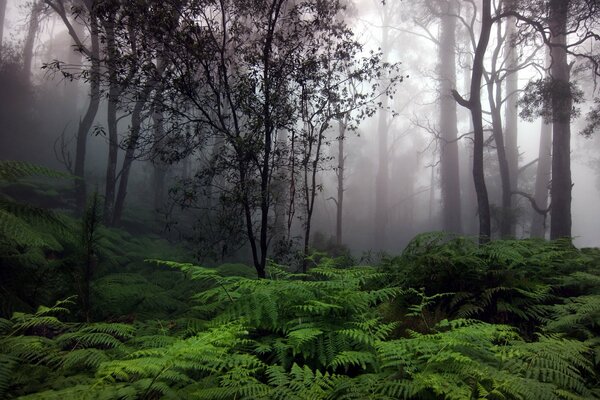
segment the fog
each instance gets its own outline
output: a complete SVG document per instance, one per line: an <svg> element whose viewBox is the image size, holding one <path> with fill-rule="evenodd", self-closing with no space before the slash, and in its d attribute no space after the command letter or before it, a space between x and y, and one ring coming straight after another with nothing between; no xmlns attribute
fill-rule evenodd
<svg viewBox="0 0 600 400"><path fill-rule="evenodd" d="M440 99L451 94L441 92L439 45L442 41L440 19L425 2L364 0L351 2L341 17L354 33L356 40L364 45L357 58L382 50L382 61L398 64L393 72L399 79L388 96L383 92L390 79L383 71L370 104L374 113L356 121L356 129L346 131L343 142L345 164L341 244L357 257L368 252L397 254L419 233L449 229L444 226L441 155L445 146L440 119ZM0 153L3 160L22 160L74 174L78 128L90 103L90 58L73 50L73 40L57 12L47 2L8 0L3 29L0 87ZM156 109L145 106L142 116L141 132L127 186L123 218L114 224L135 232L152 232L176 242L189 242L205 263L227 260L250 262L252 256L240 208L231 205L229 184L235 186L224 171L207 178L208 164L229 145L214 134L200 135L207 127L188 122L193 120L181 114L182 122L173 122L174 110L163 109L169 128L162 145L171 147L160 155L152 138L156 129ZM582 111L571 119L572 236L577 247L600 246L600 160L597 154L600 142L596 132L589 137L581 136L596 93L595 79L585 60L570 55L568 61L574 63L570 80L583 90L582 102L575 106ZM323 153L316 172L316 192L309 247L329 251L336 247L339 157L339 118L331 118L324 133ZM456 104L458 186L450 184L460 197L460 206L449 212L459 214L461 230L453 233L475 237L479 235L478 212L472 173L473 124L468 110ZM103 80L98 111L86 136L85 170L83 175L88 195L95 191L105 196L109 147L109 82ZM281 178L281 190L285 205L280 217L287 222L280 233L276 200L269 211L268 258L276 257L278 242L286 238L287 249L302 252L307 217L303 200L288 208L290 185L287 177ZM484 151L485 175L492 215L492 239L500 237L502 194L496 143L492 140L487 87L484 79L481 98L484 111L485 146ZM534 195L542 119L536 116L530 121L518 118L518 167L528 166L518 174L517 190ZM130 82L121 82L126 100L118 105L117 118L118 149L116 166L118 183L133 122L131 116L144 80L136 75ZM449 52L455 55L456 80L452 85L460 95L468 95L474 49L461 22L456 27L456 47ZM545 47L532 35L516 44L519 60L529 57L539 65L522 67L517 74L520 97L529 83L543 77ZM513 195L514 237L530 238L533 209L526 197ZM58 183L58 198L26 198L64 210L74 209L76 201L71 181ZM22 69L33 7L39 7L30 71ZM90 31L85 12L76 16L66 7L67 18L79 29L84 45L90 47ZM489 72L499 32L503 35L508 23L504 22L494 29L483 64ZM104 80L109 71L105 32L101 32L100 49ZM381 173L381 126L385 127L387 164ZM459 12L467 20L474 11L464 4ZM300 174L295 189L300 197L300 187L309 183ZM474 39L479 38L480 16L475 16ZM164 172L164 186L156 183L157 169ZM548 212L544 236L550 239L550 216ZM54 61L64 62L61 69L51 68ZM258 209L251 212L256 224L260 217ZM290 142L283 138L281 147L289 150ZM503 120L508 109L505 102L501 111ZM504 57L506 49L501 46L498 58ZM23 189L17 196L33 196ZM181 195L192 196L183 202Z"/></svg>

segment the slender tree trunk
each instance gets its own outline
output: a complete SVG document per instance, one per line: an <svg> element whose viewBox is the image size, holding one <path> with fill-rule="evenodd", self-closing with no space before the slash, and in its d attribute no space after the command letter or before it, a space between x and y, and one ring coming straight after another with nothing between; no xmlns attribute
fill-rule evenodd
<svg viewBox="0 0 600 400"><path fill-rule="evenodd" d="M441 134L441 154L440 171L442 206L442 226L444 231L456 233L462 233L459 166L457 134L457 108L451 92L456 86L456 62L455 58L456 36L456 2L451 0L444 4L447 8L441 18L441 22L439 50L440 64L439 68L440 88L440 123L439 127Z"/></svg>
<svg viewBox="0 0 600 400"><path fill-rule="evenodd" d="M507 70L506 85L505 135L505 143L506 155L510 184L510 191L513 192L517 190L518 186L519 153L518 150L518 114L517 110L518 96L518 57L516 43L515 43L517 32L516 21L515 17L508 17L507 22L505 45L505 65ZM513 238L516 234L516 222L514 216L514 197L510 195L510 208L511 212L510 225L508 234Z"/></svg>
<svg viewBox="0 0 600 400"><path fill-rule="evenodd" d="M570 69L567 62L566 43L567 16L571 0L550 0L550 20L551 42L557 46L551 46L551 73L555 89L552 95L553 127L552 170L551 199L552 203L550 235L550 239L571 238L571 199L572 186L570 156L570 139L571 131L570 126L572 101L570 95Z"/></svg>
<svg viewBox="0 0 600 400"><path fill-rule="evenodd" d="M501 182L501 201L500 230L500 238L506 238L511 236L511 222L512 218L511 197L512 198L509 168L506 152L506 146L504 140L503 127L501 113L501 102L502 96L501 83L492 78L487 86L488 92L488 96L492 117L492 128L494 140L495 141Z"/></svg>
<svg viewBox="0 0 600 400"><path fill-rule="evenodd" d="M344 182L345 162L344 145L346 129L346 119L339 119L338 153L337 180L336 216L336 245L341 247L343 239L343 213L344 191Z"/></svg>
<svg viewBox="0 0 600 400"><path fill-rule="evenodd" d="M105 182L105 193L103 215L105 224L111 225L113 221L113 217L117 177L116 176L119 144L118 135L118 126L117 115L119 99L121 92L118 80L115 62L117 55L114 21L110 20L105 22L106 36L106 47L108 58L107 66L109 77L109 87L107 113L107 119L109 147L108 152Z"/></svg>
<svg viewBox="0 0 600 400"><path fill-rule="evenodd" d="M382 100L382 108L379 112L378 123L378 167L375 185L375 207L374 230L374 248L379 249L385 249L386 245L386 238L388 207L389 162L388 135L389 122L387 113L388 103L388 96L384 96ZM385 13L383 21L381 50L383 54L383 60L386 62L389 50L389 14Z"/></svg>
<svg viewBox="0 0 600 400"><path fill-rule="evenodd" d="M90 9L91 60L90 81L90 102L84 117L80 121L77 134L76 153L74 169L74 174L77 178L75 182L76 210L81 213L85 210L86 198L86 188L84 176L87 137L91 128L99 107L100 99L100 68L98 22L94 10Z"/></svg>
<svg viewBox="0 0 600 400"><path fill-rule="evenodd" d="M483 63L491 32L492 25L491 10L491 0L483 0L482 5L482 19L481 30L473 62L473 68L471 82L470 98L468 101L464 99L455 91L452 92L457 102L471 111L474 133L473 176L477 196L479 219L479 242L483 244L489 242L491 234L490 211L488 194L485 181L483 157L484 138L483 119L481 100L481 87L483 72Z"/></svg>
<svg viewBox="0 0 600 400"><path fill-rule="evenodd" d="M65 79L63 90L66 105L68 103L68 110L73 116L78 115L80 111L79 106L80 102L79 95L79 87L78 80L68 81L70 80ZM75 47L76 43L73 39L72 41L67 61L70 68L79 68L82 64L82 53ZM74 17L71 21L75 35L79 38L85 37L85 25L76 19Z"/></svg>
<svg viewBox="0 0 600 400"><path fill-rule="evenodd" d="M5 17L6 8L7 4L7 0L0 0L0 61L2 58L3 36Z"/></svg>
<svg viewBox="0 0 600 400"><path fill-rule="evenodd" d="M154 143L153 178L154 198L153 203L155 211L163 207L164 203L165 182L166 176L166 165L161 159L159 154L162 141L164 137L164 119L163 112L158 105L153 112L152 116L154 127Z"/></svg>
<svg viewBox="0 0 600 400"><path fill-rule="evenodd" d="M540 135L539 152L537 167L535 186L534 199L538 208L545 210L548 206L548 190L551 179L551 172L552 160L551 156L552 142L552 124L542 121L541 131ZM545 238L546 232L546 217L533 209L532 213L531 230L530 234L532 238Z"/></svg>
<svg viewBox="0 0 600 400"><path fill-rule="evenodd" d="M541 123L538 158L534 194L534 199L538 208L545 210L548 208L549 191L551 179L552 158L552 122L542 118ZM532 207L530 236L533 238L545 238L547 229L546 223L547 215L542 215ZM546 77L550 78L551 58L551 52L550 48L546 48Z"/></svg>
<svg viewBox="0 0 600 400"><path fill-rule="evenodd" d="M321 159L321 154L326 126L321 126L318 130L316 139L314 136L314 127L308 128L313 130L308 141L309 148L307 154L307 158L303 164L304 172L305 188L306 216L304 238L304 252L303 273L307 273L307 258L309 254L309 247L311 230L311 226L316 196L318 190L317 175L319 162ZM313 153L313 142L315 147Z"/></svg>
<svg viewBox="0 0 600 400"><path fill-rule="evenodd" d="M276 173L273 180L274 213L275 215L274 232L274 236L278 242L283 243L286 239L286 226L287 193L287 180L289 176L289 170L280 168ZM278 153L282 155L286 154L288 150L287 136L289 131L281 129L276 133L276 141L278 149Z"/></svg>
<svg viewBox="0 0 600 400"><path fill-rule="evenodd" d="M125 200L127 192L128 180L132 164L135 159L135 151L137 147L141 131L142 119L141 115L151 90L151 86L147 86L144 91L138 99L132 111L131 124L131 129L122 167L120 173L118 190L115 203L112 224L116 225L120 222L124 208Z"/></svg>
<svg viewBox="0 0 600 400"><path fill-rule="evenodd" d="M31 76L31 71L33 59L33 51L36 37L38 33L41 14L44 2L36 0L32 6L28 28L23 50L23 72L26 78L29 80Z"/></svg>
<svg viewBox="0 0 600 400"><path fill-rule="evenodd" d="M478 226L477 198L473 179L471 173L471 177L465 176L466 179L460 179L464 189L462 198L465 206L463 216L464 219L463 226L465 233L472 235L477 235L478 230ZM466 93L470 92L472 64L470 57L468 57L466 65L463 72L464 76L464 89ZM466 161L467 166L473 166L473 141L467 141L465 147L467 152ZM473 124L469 109L467 109L468 128L468 132L473 132Z"/></svg>

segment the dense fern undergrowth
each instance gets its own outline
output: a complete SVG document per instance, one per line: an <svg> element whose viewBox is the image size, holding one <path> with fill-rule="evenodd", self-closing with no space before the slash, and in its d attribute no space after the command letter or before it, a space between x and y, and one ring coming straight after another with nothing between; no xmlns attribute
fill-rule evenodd
<svg viewBox="0 0 600 400"><path fill-rule="evenodd" d="M480 247L470 239L435 233L420 235L398 257L385 257L373 265L360 267L350 256L333 258L317 253L307 274L297 274L291 267L270 262L266 279L255 279L251 268L237 263L205 268L193 262L191 252L152 235L131 235L123 230L103 228L99 222L96 198L81 218L25 203L6 193L0 199L0 399L520 399L600 399L600 250L574 248L568 242L532 240L496 241ZM0 163L0 176L7 188L28 175L64 178L40 167Z"/></svg>

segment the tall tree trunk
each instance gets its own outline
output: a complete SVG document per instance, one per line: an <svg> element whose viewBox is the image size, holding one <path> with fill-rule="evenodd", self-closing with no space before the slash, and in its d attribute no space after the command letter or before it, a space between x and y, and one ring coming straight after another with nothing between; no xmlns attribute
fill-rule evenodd
<svg viewBox="0 0 600 400"><path fill-rule="evenodd" d="M148 85L138 99L132 111L131 122L131 129L123 162L123 165L120 172L118 192L117 192L112 219L112 225L116 225L120 222L124 208L125 200L127 192L128 180L132 163L135 159L135 151L137 147L141 131L142 119L141 115L151 90L151 86Z"/></svg>
<svg viewBox="0 0 600 400"><path fill-rule="evenodd" d="M86 198L86 188L84 176L86 150L87 144L87 137L91 128L99 107L100 99L100 72L99 39L98 21L93 8L90 8L90 21L91 59L90 82L90 102L84 117L80 121L77 134L76 153L74 169L74 174L78 179L75 180L75 186L76 208L80 214L85 210Z"/></svg>
<svg viewBox="0 0 600 400"><path fill-rule="evenodd" d="M344 191L344 182L345 162L344 145L347 123L347 119L345 118L339 120L338 151L338 162L336 176L337 174L337 187L336 210L336 245L341 247L343 238L343 213Z"/></svg>
<svg viewBox="0 0 600 400"><path fill-rule="evenodd" d="M379 112L378 127L378 167L375 185L375 207L374 230L374 248L379 249L385 249L386 245L386 235L388 208L389 159L388 154L388 132L389 124L387 112L388 104L388 96L384 96L382 100L382 108ZM389 15L387 12L383 18L381 50L383 54L383 61L387 61L389 49Z"/></svg>
<svg viewBox="0 0 600 400"><path fill-rule="evenodd" d="M463 184L463 194L462 199L464 204L463 223L464 232L469 235L477 235L478 229L478 225L477 198L473 179L465 176L466 179L461 179L461 183ZM463 72L463 77L464 89L467 94L470 91L471 81L472 61L470 56L468 56L466 62ZM467 166L473 166L473 141L467 141L464 146L467 153L465 161ZM473 122L468 108L466 111L468 122L468 132L473 132Z"/></svg>
<svg viewBox="0 0 600 400"><path fill-rule="evenodd" d="M5 17L6 8L7 4L7 0L0 0L0 61L2 58L3 36Z"/></svg>
<svg viewBox="0 0 600 400"><path fill-rule="evenodd" d="M548 209L549 189L551 180L552 156L552 123L544 118L542 118L541 123L538 158L534 194L534 200L538 208L544 210ZM547 215L542 215L534 208L532 207L530 236L533 238L545 238L547 229L546 222ZM551 57L551 52L550 48L546 48L546 77L550 79Z"/></svg>
<svg viewBox="0 0 600 400"><path fill-rule="evenodd" d="M567 16L571 0L551 0L549 11L550 15L549 22L552 43L556 46L551 46L551 56L552 60L551 73L555 89L552 94L553 132L552 160L551 209L551 216L550 239L571 238L571 199L572 185L570 159L570 139L571 131L570 126L572 101L570 93L570 69L567 61L566 42Z"/></svg>
<svg viewBox="0 0 600 400"><path fill-rule="evenodd" d="M442 226L444 231L456 233L462 233L459 166L457 134L457 108L451 92L456 86L456 62L455 58L456 36L456 4L455 0L450 0L443 6L448 8L442 13L439 46L440 63L439 67L440 89L440 122L439 127L441 134L441 158L440 167L442 210Z"/></svg>
<svg viewBox="0 0 600 400"><path fill-rule="evenodd" d="M473 123L474 133L473 176L477 196L479 219L479 242L483 244L489 242L491 234L490 211L488 194L485 181L483 157L484 138L483 119L481 100L481 87L483 72L483 63L487 47L489 43L492 25L491 10L491 0L483 0L482 5L482 19L480 36L478 42L473 62L473 68L471 80L470 100L463 99L454 89L453 94L457 102L470 110Z"/></svg>
<svg viewBox="0 0 600 400"><path fill-rule="evenodd" d="M552 141L552 124L542 121L540 137L539 150L535 186L534 199L537 206L542 210L546 210L548 206L548 189L551 179L551 171L552 161L551 157ZM546 218L534 209L532 211L531 230L530 234L532 238L545 238L546 232Z"/></svg>
<svg viewBox="0 0 600 400"><path fill-rule="evenodd" d="M109 145L105 181L105 193L103 215L105 224L112 225L116 188L116 171L117 167L119 143L118 136L118 124L117 115L119 99L121 92L120 86L118 80L115 62L117 54L115 34L113 21L108 20L105 24L106 34L106 47L108 58L107 66L109 77L109 87L107 113L107 121Z"/></svg>
<svg viewBox="0 0 600 400"><path fill-rule="evenodd" d="M492 118L492 128L494 140L495 141L501 182L501 198L500 233L500 238L508 238L511 234L511 222L512 218L511 197L512 198L509 168L506 152L506 148L504 140L503 127L501 113L501 107L502 93L500 81L493 78L487 84L488 96Z"/></svg>
<svg viewBox="0 0 600 400"><path fill-rule="evenodd" d="M312 223L312 219L314 211L315 201L318 190L317 174L319 163L321 159L322 146L325 139L324 135L328 125L323 125L318 128L311 126L308 134L312 136L307 140L308 148L305 152L307 155L303 164L304 176L304 191L306 210L306 217L304 231L304 250L303 273L307 273L307 262L309 254L309 247ZM314 134L315 129L317 133L315 138Z"/></svg>
<svg viewBox="0 0 600 400"><path fill-rule="evenodd" d="M274 231L273 235L276 241L282 244L286 239L286 228L287 195L287 180L289 177L289 170L281 168L274 174L273 183L273 190L274 212L275 217L274 226ZM276 144L279 154L286 154L288 150L287 136L289 131L281 129L277 131L276 138Z"/></svg>
<svg viewBox="0 0 600 400"><path fill-rule="evenodd" d="M36 37L38 33L41 14L43 7L43 2L37 0L33 3L30 15L28 29L24 44L23 53L23 72L25 77L29 80L31 76L31 71L33 59L33 51Z"/></svg>
<svg viewBox="0 0 600 400"><path fill-rule="evenodd" d="M510 16L507 21L505 44L505 65L507 70L506 83L506 96L505 123L505 143L506 155L510 184L510 191L513 192L517 190L518 186L519 153L518 150L518 114L517 110L518 96L518 63L519 65L516 43L517 30L515 17ZM514 197L511 195L510 204L511 214L509 235L513 238L516 234L516 221L514 217ZM512 2L508 2L508 7L512 7Z"/></svg>
<svg viewBox="0 0 600 400"><path fill-rule="evenodd" d="M153 201L154 209L157 210L163 207L164 203L165 184L166 174L166 164L161 159L160 154L160 148L164 135L164 117L159 105L153 112L152 116L154 127L154 147L153 154L154 152L153 169L153 181L154 197Z"/></svg>

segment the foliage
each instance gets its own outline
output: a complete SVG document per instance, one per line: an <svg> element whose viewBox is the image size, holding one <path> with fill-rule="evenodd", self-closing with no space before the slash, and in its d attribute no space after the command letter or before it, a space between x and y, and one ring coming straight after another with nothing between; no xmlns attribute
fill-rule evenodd
<svg viewBox="0 0 600 400"><path fill-rule="evenodd" d="M520 99L519 104L522 108L520 112L521 118L531 121L539 117L545 118L546 123L570 121L579 115L579 109L574 106L583 101L583 92L573 83L564 84L564 83L550 78L546 78L529 82L525 88L524 93ZM565 110L565 115L553 115L553 110Z"/></svg>
<svg viewBox="0 0 600 400"><path fill-rule="evenodd" d="M130 320L80 324L56 318L74 304L71 299L32 314L16 313L12 318L0 320L0 395L28 399L110 398L256 399L598 399L598 329L600 282L597 251L579 251L559 242L525 241L500 241L478 248L469 239L430 234L417 237L400 257L387 260L382 267L349 267L324 257L305 274L290 273L286 267L270 263L266 279L231 275L242 266L203 267L183 262L152 261L147 268L175 288L183 287L185 275L195 282L194 307L184 312L185 302L176 302L179 316L161 310L152 316L151 307L167 307L175 300L175 291L162 291L158 285L147 294L148 283L137 273L113 273L97 280L94 287L108 289L102 281L120 282L119 296L95 298L98 306L121 302L128 287L139 302L150 302L147 313ZM482 308L462 318L468 306ZM522 277L527 272L530 284Z"/></svg>

